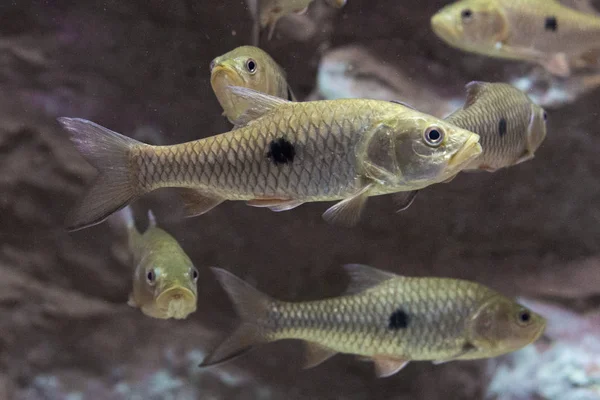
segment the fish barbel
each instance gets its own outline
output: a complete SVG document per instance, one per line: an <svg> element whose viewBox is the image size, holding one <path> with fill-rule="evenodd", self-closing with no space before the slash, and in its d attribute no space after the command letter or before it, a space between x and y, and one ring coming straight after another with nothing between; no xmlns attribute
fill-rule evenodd
<svg viewBox="0 0 600 400"><path fill-rule="evenodd" d="M480 137L480 142L483 150L482 154L470 162L464 170L473 170L477 169L493 172L498 169L516 165L533 158L536 151L544 140L546 136L546 127L547 115L544 109L532 102L526 94L513 86L503 83L472 82L467 85L467 94L465 106L444 119L446 121L460 127L477 133Z"/></svg>
<svg viewBox="0 0 600 400"><path fill-rule="evenodd" d="M251 46L241 46L212 60L210 64L211 78L211 85L216 96L224 111L224 115L231 121L237 120L249 106L237 103L241 100L232 94L227 88L231 86L246 87L269 95L279 97L291 101L297 101L286 79L286 73L269 54L257 47Z"/></svg>
<svg viewBox="0 0 600 400"><path fill-rule="evenodd" d="M155 146L147 145L83 119L59 118L59 122L70 133L72 141L84 157L100 171L99 176L67 221L70 229L80 229L100 222L141 195L163 187L178 187L187 204L187 215L203 214L226 200L245 200L250 205L280 211L292 209L306 202L342 200L324 213L326 221L350 226L356 223L368 197L378 195L420 189L455 175L481 152L478 135L402 105L385 101L354 99L306 102L291 102L244 88L234 87L230 89L251 107L236 122L237 129L215 136L173 146Z"/></svg>
<svg viewBox="0 0 600 400"><path fill-rule="evenodd" d="M128 304L133 307L140 308L143 313L151 317L161 319L184 319L197 309L197 288L198 272L190 259L174 238L167 232L157 227L156 221L152 212L148 211L149 226L143 234L136 229L131 209L126 207L114 216L120 219L125 224L128 235L128 244L133 257L133 263L135 267L133 277L133 290L129 297Z"/></svg>
<svg viewBox="0 0 600 400"><path fill-rule="evenodd" d="M586 52L600 47L600 17L595 14L587 14L565 6L554 0L463 0L451 4L443 8L431 18L431 24L434 31L440 38L450 45L463 50L494 57L521 60L540 64L547 70L555 75L570 76L570 59L581 57Z"/></svg>
<svg viewBox="0 0 600 400"><path fill-rule="evenodd" d="M325 300L293 303L280 301L267 296L225 270L211 268L231 299L242 320L240 327L211 353L206 358L200 366L214 365L236 357L255 345L285 339L299 339L305 341L307 349L305 367L315 366L338 353L354 354L374 361L378 377L385 377L396 373L411 361L432 361L436 363L451 361L494 357L517 350L537 340L545 328L545 319L512 300L482 285L472 282L446 278L420 278L404 277L362 265L345 266L352 280L345 295Z"/></svg>

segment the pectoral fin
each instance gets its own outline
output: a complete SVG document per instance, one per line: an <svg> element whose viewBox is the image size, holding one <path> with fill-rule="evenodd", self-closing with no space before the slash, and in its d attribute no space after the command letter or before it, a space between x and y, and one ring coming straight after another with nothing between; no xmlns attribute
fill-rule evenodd
<svg viewBox="0 0 600 400"><path fill-rule="evenodd" d="M373 359L375 366L376 373L377 377L382 378L388 377L393 375L398 372L406 366L409 362L409 360L400 359L396 359L383 356L374 356Z"/></svg>
<svg viewBox="0 0 600 400"><path fill-rule="evenodd" d="M305 361L303 367L306 369L314 367L318 365L337 354L336 351L313 342L305 342Z"/></svg>
<svg viewBox="0 0 600 400"><path fill-rule="evenodd" d="M355 225L359 220L365 205L369 196L369 191L374 184L370 183L361 188L360 190L350 197L343 200L331 207L323 214L323 218L328 222L336 225L350 227Z"/></svg>
<svg viewBox="0 0 600 400"><path fill-rule="evenodd" d="M397 209L396 213L403 211L407 209L411 206L415 199L419 191L420 190L413 190L415 191L395 193L394 197L394 201L396 204Z"/></svg>
<svg viewBox="0 0 600 400"><path fill-rule="evenodd" d="M245 104L246 108L236 119L232 121L236 126L241 126L245 125L251 121L271 112L278 108L280 106L289 102L278 97L268 95L248 88L236 86L228 86L226 89L232 96L240 100L240 104Z"/></svg>
<svg viewBox="0 0 600 400"><path fill-rule="evenodd" d="M134 293L130 293L128 298L127 305L134 308L138 308L138 305L134 299L133 294Z"/></svg>
<svg viewBox="0 0 600 400"><path fill-rule="evenodd" d="M297 207L303 204L304 202L296 200L288 199L255 199L247 201L247 205L255 207L263 208L268 208L272 211L276 212L287 211Z"/></svg>
<svg viewBox="0 0 600 400"><path fill-rule="evenodd" d="M565 53L556 53L542 60L540 63L545 69L551 73L560 77L569 77L571 74L571 69L567 57Z"/></svg>
<svg viewBox="0 0 600 400"><path fill-rule="evenodd" d="M548 54L531 48L509 46L499 42L496 47L504 52L532 62L535 62L543 66L548 72L561 77L568 77L570 74L570 68L568 59L565 53L552 53Z"/></svg>
<svg viewBox="0 0 600 400"><path fill-rule="evenodd" d="M477 348L470 343L468 341L463 347L463 349L454 355L451 356L447 358L436 360L433 361L433 364L437 365L456 360L473 351Z"/></svg>
<svg viewBox="0 0 600 400"><path fill-rule="evenodd" d="M194 189L182 188L178 188L177 190L184 203L185 217L192 217L201 215L209 211L225 201L225 199L218 197L214 197L206 195L199 191Z"/></svg>

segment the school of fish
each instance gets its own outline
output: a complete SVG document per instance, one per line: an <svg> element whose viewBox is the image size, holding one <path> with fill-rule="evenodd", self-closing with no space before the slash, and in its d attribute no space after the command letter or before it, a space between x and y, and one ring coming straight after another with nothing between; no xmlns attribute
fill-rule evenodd
<svg viewBox="0 0 600 400"><path fill-rule="evenodd" d="M247 0L253 23L252 43L215 56L210 64L210 84L224 115L234 127L225 133L199 132L197 141L161 146L146 144L82 118L64 117L57 119L81 154L99 173L65 221L69 230L80 230L110 219L122 225L133 262L133 287L128 303L150 317L184 319L197 310L199 272L173 236L158 227L153 212L148 212L149 227L142 234L137 230L131 204L139 198L162 187L177 191L183 200L186 216L200 216L229 199L276 211L288 211L308 202L337 202L325 211L322 218L335 225L351 227L358 223L369 197L393 194L404 211L424 188L441 183L449 184L460 172L485 171L493 173L532 160L547 136L549 114L529 93L505 82L464 81L466 94L438 97L439 105L430 105L436 94L408 81L407 73L383 64L362 46L348 46L324 54L319 68L317 89L322 99L303 101L295 96L284 68L258 45L261 31L267 27L270 41L279 19L294 13L304 13L314 0ZM309 302L286 302L269 297L223 268L211 269L242 319L238 328L206 357L200 366L209 367L228 361L261 344L287 339L301 339L306 345L305 367L314 367L340 352L373 361L378 377L391 376L413 361L443 362L497 357L520 349L536 341L545 331L546 319L515 300L475 282L441 277L406 277L359 264L345 265L351 284L341 296ZM599 74L588 73L600 59L600 18L587 0L461 0L449 4L431 16L431 31L449 46L478 55L536 64L564 81L574 71L586 67L586 88L596 87ZM346 0L324 0L328 5L342 10ZM464 96L464 105L454 107L454 99Z"/></svg>

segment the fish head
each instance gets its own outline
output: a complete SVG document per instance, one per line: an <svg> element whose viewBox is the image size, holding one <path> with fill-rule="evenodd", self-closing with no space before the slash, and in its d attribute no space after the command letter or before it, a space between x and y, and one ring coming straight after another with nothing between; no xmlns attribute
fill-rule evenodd
<svg viewBox="0 0 600 400"><path fill-rule="evenodd" d="M451 46L471 51L484 51L488 49L492 49L507 38L509 25L504 13L494 2L483 0L462 0L444 7L431 18L431 25L435 34Z"/></svg>
<svg viewBox="0 0 600 400"><path fill-rule="evenodd" d="M542 107L532 103L531 106L531 117L527 133L527 149L530 154L534 154L541 144L545 139L547 131L547 112Z"/></svg>
<svg viewBox="0 0 600 400"><path fill-rule="evenodd" d="M543 317L518 303L501 295L494 295L483 304L476 312L471 320L468 335L470 342L485 356L493 356L517 350L537 340L545 330L546 321Z"/></svg>
<svg viewBox="0 0 600 400"><path fill-rule="evenodd" d="M464 168L472 160L481 154L480 136L474 133L445 122L439 119L412 110L410 117L401 119L396 127L393 137L394 162L399 182L416 187L424 187L430 184L444 181L454 176Z"/></svg>
<svg viewBox="0 0 600 400"><path fill-rule="evenodd" d="M273 74L273 70L274 61L269 62L270 56L262 50L253 46L241 46L231 51L212 60L210 65L211 77L211 85L218 100L228 117L236 119L239 113L247 108L242 100L232 95L227 86L236 86L248 88L269 94L275 95L269 91L269 76Z"/></svg>
<svg viewBox="0 0 600 400"><path fill-rule="evenodd" d="M152 293L154 316L161 318L172 318L181 319L186 317L196 310L198 271L188 259L180 261L174 260L159 265L155 264L148 266L144 277L147 288Z"/></svg>

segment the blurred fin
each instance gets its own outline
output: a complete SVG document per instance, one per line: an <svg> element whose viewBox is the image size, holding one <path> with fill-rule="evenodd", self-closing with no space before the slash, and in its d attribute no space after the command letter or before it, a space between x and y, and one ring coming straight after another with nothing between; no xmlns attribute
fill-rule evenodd
<svg viewBox="0 0 600 400"><path fill-rule="evenodd" d="M68 230L73 231L85 228L102 222L110 215L131 203L138 195L135 190L136 183L131 181L131 175L129 169L130 150L135 146L144 144L87 120L82 119L61 117L57 120L69 134L71 140L83 157L99 171L99 175L80 201L78 206L68 215L66 222Z"/></svg>
<svg viewBox="0 0 600 400"><path fill-rule="evenodd" d="M184 203L185 217L193 217L201 215L211 210L225 201L225 199L216 197L211 197L204 194L199 190L187 188L177 188L178 193Z"/></svg>
<svg viewBox="0 0 600 400"><path fill-rule="evenodd" d="M353 295L374 287L390 279L399 277L400 276L386 271L377 269L367 265L361 264L348 264L343 266L350 279L348 286L344 292L344 295Z"/></svg>
<svg viewBox="0 0 600 400"><path fill-rule="evenodd" d="M565 53L556 53L545 59L541 61L542 66L551 73L560 77L568 77L571 75L571 71L568 59Z"/></svg>
<svg viewBox="0 0 600 400"><path fill-rule="evenodd" d="M485 82L479 81L471 81L465 86L466 90L466 97L465 104L462 109L465 109L473 105L485 90L488 86L490 84Z"/></svg>
<svg viewBox="0 0 600 400"><path fill-rule="evenodd" d="M214 365L225 361L242 354L257 344L264 343L268 341L263 334L267 328L259 325L262 321L266 321L269 307L275 301L269 297L234 275L227 271L219 268L212 267L211 269L225 291L226 291L242 321L241 325L234 332L231 336L224 341L210 354L205 358L200 366Z"/></svg>
<svg viewBox="0 0 600 400"><path fill-rule="evenodd" d="M328 222L336 225L350 227L356 225L360 218L369 196L369 191L373 185L372 183L366 185L354 195L339 202L325 211L323 218Z"/></svg>
<svg viewBox="0 0 600 400"><path fill-rule="evenodd" d="M409 362L409 360L389 358L384 356L376 356L372 358L375 365L376 373L377 377L382 378L388 377L394 375L406 366Z"/></svg>
<svg viewBox="0 0 600 400"><path fill-rule="evenodd" d="M278 97L268 95L248 88L236 86L228 86L228 90L231 94L233 96L245 101L247 107L239 117L231 122L238 126L245 125L249 122L275 110L282 105L289 102Z"/></svg>
<svg viewBox="0 0 600 400"><path fill-rule="evenodd" d="M337 8L341 8L345 5L347 0L325 0L326 3L331 6Z"/></svg>
<svg viewBox="0 0 600 400"><path fill-rule="evenodd" d="M432 361L433 364L437 365L445 363L456 360L474 350L477 348L470 343L466 343L461 351L454 355L444 359L441 359Z"/></svg>
<svg viewBox="0 0 600 400"><path fill-rule="evenodd" d="M396 212L401 212L407 209L411 206L415 199L419 191L420 190L415 190L408 192L401 192L394 194L393 198L395 203L398 208Z"/></svg>
<svg viewBox="0 0 600 400"><path fill-rule="evenodd" d="M147 213L148 223L148 225L149 229L157 226L156 218L153 212L149 209Z"/></svg>
<svg viewBox="0 0 600 400"><path fill-rule="evenodd" d="M305 342L305 360L303 368L308 369L316 366L327 360L337 354L337 351L331 349L314 342Z"/></svg>

